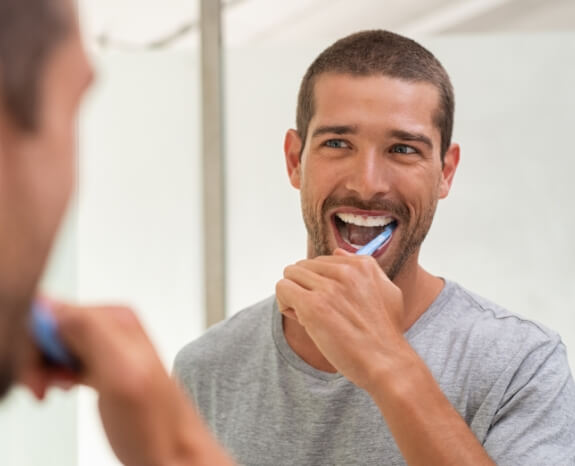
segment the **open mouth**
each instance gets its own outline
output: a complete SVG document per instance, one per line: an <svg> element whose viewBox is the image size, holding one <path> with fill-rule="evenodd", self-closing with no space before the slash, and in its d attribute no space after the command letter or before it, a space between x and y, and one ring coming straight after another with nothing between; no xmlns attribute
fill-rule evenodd
<svg viewBox="0 0 575 466"><path fill-rule="evenodd" d="M352 252L356 252L360 248L368 243L382 232L386 226L392 223L397 223L396 219L387 215L382 215L378 216L345 212L337 212L332 217L332 221L336 231L336 235L339 245ZM380 249L383 249L391 241L387 241Z"/></svg>

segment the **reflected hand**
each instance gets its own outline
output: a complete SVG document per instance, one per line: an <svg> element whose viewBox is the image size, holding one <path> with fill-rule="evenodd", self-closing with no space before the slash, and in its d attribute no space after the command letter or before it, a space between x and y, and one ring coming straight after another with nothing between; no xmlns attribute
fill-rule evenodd
<svg viewBox="0 0 575 466"><path fill-rule="evenodd" d="M41 398L49 385L69 385L79 383L95 388L99 396L99 408L104 428L114 452L123 463L129 465L232 464L203 425L188 399L167 373L146 333L132 310L121 306L78 307L60 303L51 303L52 313L58 323L59 335L70 350L82 363L82 372L78 374L34 365L23 373L22 380Z"/></svg>

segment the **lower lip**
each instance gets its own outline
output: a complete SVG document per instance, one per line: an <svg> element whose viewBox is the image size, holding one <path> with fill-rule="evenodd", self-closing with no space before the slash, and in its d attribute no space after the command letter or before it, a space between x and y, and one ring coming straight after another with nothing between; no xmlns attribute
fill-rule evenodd
<svg viewBox="0 0 575 466"><path fill-rule="evenodd" d="M334 234L338 247L347 251L355 254L360 248L355 248L343 240L336 225L335 226L335 221L331 218L331 223ZM397 230L396 228L391 236L385 244L375 251L372 255L374 257L378 257L382 255L386 252L390 245Z"/></svg>

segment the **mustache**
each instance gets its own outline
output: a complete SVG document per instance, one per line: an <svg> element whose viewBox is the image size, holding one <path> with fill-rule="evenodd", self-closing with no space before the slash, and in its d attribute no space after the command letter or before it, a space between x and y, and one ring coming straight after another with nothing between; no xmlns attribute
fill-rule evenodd
<svg viewBox="0 0 575 466"><path fill-rule="evenodd" d="M343 198L327 197L322 206L322 215L324 218L328 211L340 207L351 207L363 210L381 210L386 211L398 218L398 219L405 220L409 219L409 212L406 206L403 204L392 201L388 199L380 198L374 198L368 201L363 200L352 196L348 196Z"/></svg>

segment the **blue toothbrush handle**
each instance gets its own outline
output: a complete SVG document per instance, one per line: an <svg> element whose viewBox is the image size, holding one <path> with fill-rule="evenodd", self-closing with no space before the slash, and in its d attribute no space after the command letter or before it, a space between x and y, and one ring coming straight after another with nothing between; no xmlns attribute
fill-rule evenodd
<svg viewBox="0 0 575 466"><path fill-rule="evenodd" d="M31 314L31 329L35 342L42 353L46 362L52 366L60 366L73 371L78 371L80 367L79 361L72 355L62 342L58 334L58 326L48 306L36 300L32 305Z"/></svg>
<svg viewBox="0 0 575 466"><path fill-rule="evenodd" d="M368 243L356 251L356 255L371 255L375 253L381 246L389 240L395 227L395 222L394 222L387 225L382 232Z"/></svg>

